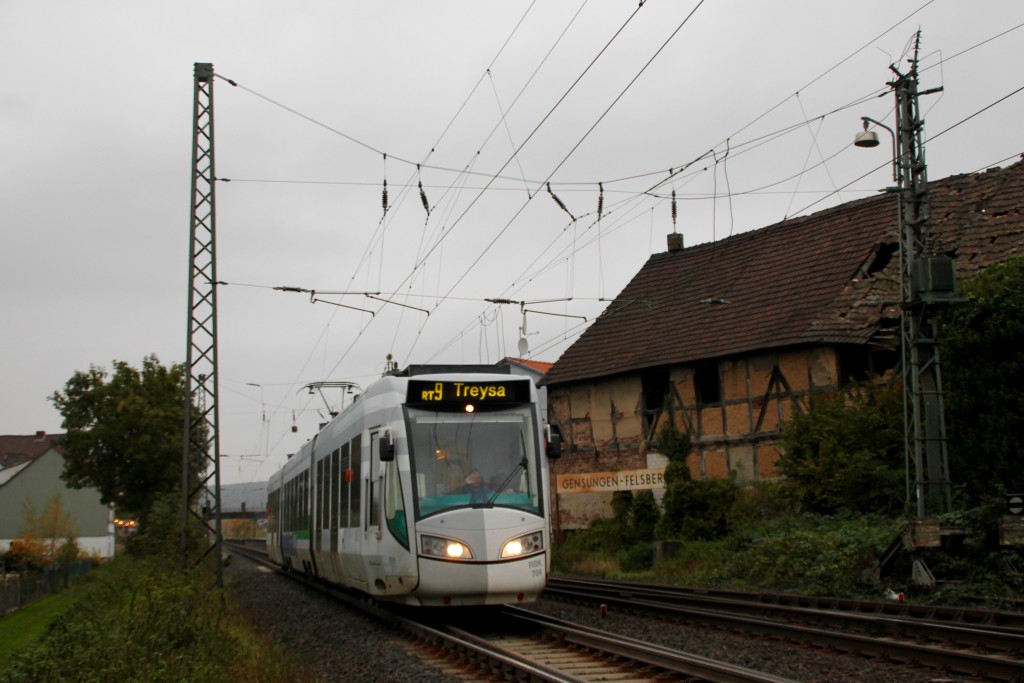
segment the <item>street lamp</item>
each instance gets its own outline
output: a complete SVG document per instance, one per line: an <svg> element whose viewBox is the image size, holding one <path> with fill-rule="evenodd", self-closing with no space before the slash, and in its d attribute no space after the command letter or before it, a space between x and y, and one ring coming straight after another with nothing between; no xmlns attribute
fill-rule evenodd
<svg viewBox="0 0 1024 683"><path fill-rule="evenodd" d="M863 122L863 131L859 132L855 135L854 146L865 148L873 148L879 146L880 142L877 133L868 129L869 123L873 124L884 129L890 134L892 141L892 152L893 180L899 183L898 163L896 145L896 134L890 127L872 118L866 116L861 118Z"/></svg>

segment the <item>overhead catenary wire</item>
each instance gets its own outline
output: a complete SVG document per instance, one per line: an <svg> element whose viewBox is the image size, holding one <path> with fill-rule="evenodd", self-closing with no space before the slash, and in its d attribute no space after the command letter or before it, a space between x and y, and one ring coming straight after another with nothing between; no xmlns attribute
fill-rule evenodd
<svg viewBox="0 0 1024 683"><path fill-rule="evenodd" d="M616 37L621 34L623 30L631 21L636 14L639 9L639 6L630 16L627 20L626 24L624 24L622 28L618 29L609 41L605 45L594 59L592 59L584 73L579 77L570 85L568 89L556 103L546 116L542 120L529 135L519 146L520 149L528 140L531 136L535 134L551 114L557 107L565 98L570 91L578 84L585 74L589 71L593 64L597 59L604 51L610 43ZM481 193L476 196L470 206L465 209L456 220L455 224L450 227L445 229L441 235L441 239L438 240L436 244L439 245L442 240L454 227L466 214L472 206L479 198L483 194L481 189ZM344 358L347 354L354 346L356 340L355 339L338 361L334 368L336 368L340 365ZM428 252L423 258L419 259L417 267L425 260L426 256L429 256L430 252L432 252L434 248L431 248ZM416 344L420 338L420 334L418 333L412 345L410 352L411 353ZM446 293L442 299L449 298L455 286ZM506 162L502 169L502 170L511 162L511 158L510 160ZM503 232L511 224L511 220L502 231ZM402 285L409 280L409 275L407 275L406 281L403 281ZM493 182L493 178L492 180L488 180L488 185ZM479 259L475 260L473 266L479 260ZM359 332L359 337L361 337L362 331ZM494 240L490 244L494 245ZM688 16L692 15L692 12L688 15ZM515 154L518 154L518 150L517 150ZM502 173L500 169L499 174ZM522 208L521 206L520 211L521 213ZM497 178L497 173L496 176L492 176ZM471 264L470 269L473 267ZM414 266L414 272L416 269ZM456 287L457 285L460 283L456 283ZM500 237L501 232L498 236ZM524 203L523 207L526 205ZM464 272L463 279L465 275ZM459 282L461 282L461 278Z"/></svg>
<svg viewBox="0 0 1024 683"><path fill-rule="evenodd" d="M734 137L777 109L787 101L818 81L934 2L929 0L860 47L821 73L799 89L759 115L730 135ZM222 75L214 76L237 87L369 150L383 154L377 147L359 140L320 121ZM340 184L354 185L366 184L358 181L292 180L287 179L220 178L216 180L230 182L302 183L331 185ZM943 59L942 63L951 61L977 48L1022 28L1024 24L1018 24ZM786 128L743 143L733 143L734 155L742 146L757 143L763 139L806 126L809 121L805 120ZM658 175L664 171L649 171L641 173L604 180L608 184L620 183ZM484 172L468 171L469 174L490 179L522 183L523 179ZM847 109L874 98L880 92L876 92L824 114L816 115L815 119ZM421 163L424 168L460 175L467 171L443 166L429 166ZM574 185L594 185L594 180L581 179L577 180L559 180L559 186ZM413 165L417 163L391 154L392 159ZM500 190L512 188L495 188L491 182L486 188ZM922 72L939 65L922 67ZM481 77L480 82L486 77L486 71ZM889 90L883 89L880 94L885 94ZM543 181L530 181L540 185ZM499 121L494 130L501 126Z"/></svg>
<svg viewBox="0 0 1024 683"><path fill-rule="evenodd" d="M522 148L529 142L557 108L564 102L570 92L572 92L586 74L614 41L636 16L641 7L637 7L620 27L598 52L595 56L538 123L509 159L505 161L498 173L499 174L509 165ZM469 267L446 294L450 294L457 285L463 280L465 276L479 261L495 242L508 228L531 200L534 193L520 207L514 216L488 245L483 252ZM453 224L447 228L438 241L437 245L457 226L473 207L483 194L481 190L460 214ZM410 349L410 354L421 336L417 334ZM436 245L425 254L424 259L435 249ZM402 285L409 279L409 275L403 280ZM344 354L336 366L344 360ZM350 346L345 355L354 347ZM493 179L488 181L488 186L492 183ZM423 258L412 271L414 272Z"/></svg>
<svg viewBox="0 0 1024 683"><path fill-rule="evenodd" d="M433 252L443 239L446 234L447 234L448 230L446 230L442 229L442 232L440 236L434 244L429 250L428 255ZM421 264L425 263L425 257L421 259L417 257L417 265L415 265L411 274L415 274L419 269ZM345 355L354 347L354 342L352 347L351 345L349 348L342 357L338 364L344 359ZM575 21L575 17L578 16L580 10L577 10L577 12L574 16L572 21L570 21L570 25ZM497 125L492 131L490 135L489 134L487 139L490 139L491 135L493 135L494 130L497 130ZM477 87L479 87L479 83L483 81L483 76L482 76L480 81L478 81L477 86L474 87L474 92ZM520 19L520 23L518 24L517 25L517 30L519 25L521 25L522 22L526 15L524 14L522 19ZM497 59L497 55L493 61L492 59L492 63L488 68L488 71L490 68ZM510 39L511 41L511 35L510 35L505 44L506 46L508 43ZM502 51L503 51L505 46L503 44L502 50L499 50L499 56ZM461 111L465 106L465 101L462 107L461 106L459 111L462 112ZM363 330L361 330L359 335L361 338ZM397 335L398 328L396 325L396 337ZM431 148L431 154L434 150L434 148ZM468 102L468 98L472 95L468 96L466 102ZM434 147L438 146L436 142ZM422 325L420 331L421 333L422 331ZM582 4L580 8L581 10L583 5ZM448 129L446 128L445 134L446 133ZM492 179L489 183L494 181ZM563 31L563 36L565 32L566 31ZM417 339L419 337L418 336L419 332L417 335ZM559 40L562 38L560 36ZM450 127L451 123L450 125L449 123L449 129ZM442 138L444 134L443 132L442 136ZM514 35L515 31L513 31ZM556 41L556 45L557 43L558 41ZM453 121L454 123L454 119L453 117ZM428 219L429 221L429 217L428 215ZM422 244L421 242L421 246L422 248ZM584 4L586 4L585 1ZM527 12L529 11L528 9ZM550 50L549 53L550 55ZM518 96L517 99L518 101ZM513 104L514 106L514 101Z"/></svg>
<svg viewBox="0 0 1024 683"><path fill-rule="evenodd" d="M1024 87L1015 90L1000 98L975 112L928 139L933 140L968 121L983 112L988 110L1024 89ZM841 187L837 190L845 190L851 185L866 177L872 173L888 165L891 162L887 161L865 174ZM1013 155L995 163L999 163L1013 158L1018 155ZM814 205L813 204L800 211L801 214ZM729 191L727 195L732 196L736 193ZM541 352L541 348L536 348L535 353ZM840 152L837 152L831 156L834 156ZM1024 154L1020 156L1024 159Z"/></svg>
<svg viewBox="0 0 1024 683"><path fill-rule="evenodd" d="M712 198L720 196L724 197L726 196L731 197L735 196L739 196L743 194L751 194L761 190L748 190L744 192L738 192L734 193L727 188L724 195L718 195L718 192L713 193ZM444 298L453 299L458 299L461 297L457 297L452 294L447 294ZM416 186L422 190L423 185L421 180L417 179ZM577 246L581 247L585 246L582 240ZM725 167L726 161L722 162L723 167L722 171L725 171ZM603 193L605 188L603 187L599 190L603 196ZM598 216L599 218L604 212L598 211ZM601 227L598 223L598 232L601 233ZM560 194L562 192L561 187L561 183L559 186L560 190ZM613 192L616 190L609 189L609 192ZM807 122L805 121L803 125L806 127ZM821 152L819 151L819 156L823 156ZM496 188L492 187L491 189L499 189L501 188ZM522 181L522 177L517 180ZM600 240L598 240L598 245L600 245ZM790 176L791 179L795 176ZM844 190L845 188L839 188ZM770 187L769 185L765 187ZM799 177L799 175L795 177ZM835 188L832 189L835 190Z"/></svg>
<svg viewBox="0 0 1024 683"><path fill-rule="evenodd" d="M351 343L343 353L339 359L332 368L328 374L333 374L333 373L345 358L358 341L363 335L367 329L368 325L360 329L354 337ZM413 269L413 270L409 277L408 275L405 279L400 286L404 286L409 279L412 273L415 273L420 264L424 262L425 258L437 248L443 240L444 236L450 232L452 228L450 227L444 231L441 236L437 241L435 245L429 249L427 255L417 261L417 265ZM487 188L493 181L494 176L491 176L489 180L487 185L484 189L486 190ZM465 215L465 211L456 219L456 223ZM636 13L636 10L629 16L633 17ZM520 149L526 142L525 140L520 146ZM620 27L619 31L620 33L622 29ZM342 133L343 136L347 138L349 136L345 136ZM477 197L478 199L480 195L478 193ZM419 338L419 334L417 334L417 339ZM302 118L310 118L304 116ZM538 127L542 124L538 124ZM580 79L577 79L577 83L578 81ZM564 94L562 100L565 96ZM506 162L506 166L507 164L509 162ZM573 86L571 86L570 91L571 89ZM549 113L548 115L550 115L550 111ZM482 189L481 195L483 191ZM330 129L329 127L326 128ZM556 105L557 108L557 102ZM290 110L293 111L295 110ZM546 116L545 119L546 121ZM531 135L532 137L532 132Z"/></svg>
<svg viewBox="0 0 1024 683"><path fill-rule="evenodd" d="M221 78L234 87L239 87L253 95L262 99L274 105L282 108L310 122L372 151L384 154L383 150L378 150L347 134L332 127L326 125L294 109L288 107L272 99L243 86L239 86L235 81L223 77L215 73L216 77ZM492 61L492 65L498 59L514 36L518 31L523 22L534 6L536 1L534 0L527 8L498 51ZM480 80L467 96L462 106L461 105L438 138L434 146L435 148L446 135L448 131L457 119L472 96L472 94L483 80L483 75ZM314 348L300 370L300 374L307 366L315 351L316 345ZM321 332L321 340L325 333ZM373 247L368 246L368 250ZM298 375L295 380L298 381Z"/></svg>
<svg viewBox="0 0 1024 683"><path fill-rule="evenodd" d="M703 4L705 0L700 0L697 4L620 92L566 154L545 179L545 183L549 183L551 178L576 151L583 142L636 82L654 60L664 49ZM526 204L525 202L512 218L492 240L462 276L456 282L449 291L453 290L465 277L467 272L472 269L521 213ZM588 66L587 71L607 48L609 42ZM621 29L613 36L612 41L625 27L625 23ZM570 88L570 90L580 81L579 77ZM634 11L627 23L636 15ZM550 115L549 111L541 123ZM568 93L559 100L559 104ZM643 5L637 7L637 12Z"/></svg>
<svg viewBox="0 0 1024 683"><path fill-rule="evenodd" d="M1023 88L1019 88L1000 98L990 104L958 122L940 133L933 136L928 139L933 140L937 138L981 113L1004 101L1010 97L1020 92ZM840 189L845 189L875 171L886 166L890 162L886 162L868 173L848 183ZM448 293L444 298L457 299L463 299L463 297L456 297ZM801 210L801 213L811 208L814 204L811 204ZM793 176L790 177L778 182L784 182L792 178ZM763 190L764 188L770 186L761 186L763 187L753 191ZM242 284L241 286L260 286L258 285L248 285ZM833 154L831 158L842 151L842 150ZM475 300L477 299L467 298L470 300ZM729 194L732 195L731 191Z"/></svg>
<svg viewBox="0 0 1024 683"><path fill-rule="evenodd" d="M622 90L618 95L564 157L548 176L548 181L567 160L620 100L668 44L689 21L705 1L701 0L697 4L655 52L639 71ZM511 225L522 212L529 200L518 208L519 209L498 233L488 244L483 251L448 291L449 295L454 290L489 250Z"/></svg>
<svg viewBox="0 0 1024 683"><path fill-rule="evenodd" d="M827 117L858 106L889 92L887 88L882 88L824 113L798 122L740 143L732 143L732 155L738 156L752 149L775 140L782 136L805 127L813 120L822 120ZM238 178L217 178L224 182L275 183L339 185L367 185L372 183L353 181L338 181ZM942 62L948 62L980 46L1005 35L1024 26L1020 24L956 53ZM495 174L476 172L464 168L459 175L465 174L486 177L495 181L499 180L521 182L522 179ZM652 171L603 181L610 184L621 183L658 175L663 172ZM704 158L714 156L713 149L680 167L674 174L682 173ZM594 180L561 180L558 186L593 186ZM485 188L466 186L465 189L474 190L509 191L515 188L496 186L492 181ZM761 189L742 191L736 195L760 193ZM645 191L653 195L662 182ZM781 182L785 182L798 176L785 177ZM739 130L744 130L752 124L748 123ZM770 187L780 183L773 183L762 187ZM530 181L541 185L543 181ZM762 113L754 121L764 117ZM930 66L920 70L924 71L934 66ZM816 82L820 78L815 78L810 83ZM454 172L454 169L440 169Z"/></svg>

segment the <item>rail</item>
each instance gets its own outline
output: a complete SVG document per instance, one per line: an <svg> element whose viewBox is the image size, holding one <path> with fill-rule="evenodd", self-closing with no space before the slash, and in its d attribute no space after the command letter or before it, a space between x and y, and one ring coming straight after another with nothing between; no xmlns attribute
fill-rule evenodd
<svg viewBox="0 0 1024 683"><path fill-rule="evenodd" d="M830 648L1000 680L1013 681L1024 680L1024 661L1018 657L1024 650L1024 630L1010 626L974 626L912 616L869 613L866 606L858 612L778 604L755 594L726 594L631 583L577 579L551 579L545 592L545 597L611 605L621 609L659 614L669 618Z"/></svg>

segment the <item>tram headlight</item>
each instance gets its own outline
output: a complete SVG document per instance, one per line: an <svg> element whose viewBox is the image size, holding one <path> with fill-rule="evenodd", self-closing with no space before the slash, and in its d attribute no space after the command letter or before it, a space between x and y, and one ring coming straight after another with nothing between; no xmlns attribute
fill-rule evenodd
<svg viewBox="0 0 1024 683"><path fill-rule="evenodd" d="M424 535L421 538L421 551L424 556L434 557L457 560L469 560L473 558L472 553L468 546L458 541L434 536Z"/></svg>
<svg viewBox="0 0 1024 683"><path fill-rule="evenodd" d="M540 530L536 532L512 539L506 542L503 546L501 552L501 558L511 558L533 553L542 550L544 546L543 541L543 534Z"/></svg>

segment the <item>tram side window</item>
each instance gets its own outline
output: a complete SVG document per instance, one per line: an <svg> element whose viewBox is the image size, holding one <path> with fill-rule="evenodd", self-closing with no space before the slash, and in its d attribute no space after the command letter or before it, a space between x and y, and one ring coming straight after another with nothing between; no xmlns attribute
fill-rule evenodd
<svg viewBox="0 0 1024 683"><path fill-rule="evenodd" d="M323 502L324 488L323 484L324 480L323 469L324 471L324 463L322 460L317 463L316 479L315 486L316 490L315 495L315 504L316 528L318 531L324 528Z"/></svg>
<svg viewBox="0 0 1024 683"><path fill-rule="evenodd" d="M291 483L290 481L284 481L282 489L283 496L282 505L282 531L286 532L291 531L291 512L292 498L290 489Z"/></svg>
<svg viewBox="0 0 1024 683"><path fill-rule="evenodd" d="M300 485L301 479L297 477L292 481L291 494L293 499L292 508L291 530L294 531L299 528L299 520L301 512L301 496Z"/></svg>
<svg viewBox="0 0 1024 683"><path fill-rule="evenodd" d="M321 461L319 485L321 491L318 499L320 507L319 517L321 530L327 530L330 526L330 460L329 455Z"/></svg>
<svg viewBox="0 0 1024 683"><path fill-rule="evenodd" d="M330 476L330 516L331 544L330 551L338 551L338 542L337 533L339 526L339 503L340 489L339 484L340 480L339 461L340 449L335 449L332 453L329 460Z"/></svg>
<svg viewBox="0 0 1024 683"><path fill-rule="evenodd" d="M276 491L272 491L268 493L267 529L268 533L275 533L274 523L276 518L275 513L277 509L276 500Z"/></svg>
<svg viewBox="0 0 1024 683"><path fill-rule="evenodd" d="M286 494L287 502L286 506L287 514L287 519L286 530L290 532L294 530L295 509L296 501L294 486L294 480L291 480L286 483Z"/></svg>
<svg viewBox="0 0 1024 683"><path fill-rule="evenodd" d="M291 503L289 507L290 511L289 530L294 532L297 528L298 506L299 502L297 488L297 479L294 478L289 484L289 495L291 499Z"/></svg>
<svg viewBox="0 0 1024 683"><path fill-rule="evenodd" d="M273 520L274 528L274 532L278 534L281 532L281 523L282 521L281 516L282 512L281 497L281 489L279 489L274 492Z"/></svg>
<svg viewBox="0 0 1024 683"><path fill-rule="evenodd" d="M380 481L377 475L379 470L374 466L379 462L379 435L376 431L370 434L370 447L371 455L370 459L371 467L368 473L368 498L367 503L368 513L367 517L369 526L374 527L379 527L380 523L380 513L379 509L380 493Z"/></svg>
<svg viewBox="0 0 1024 683"><path fill-rule="evenodd" d="M289 493L291 498L290 513L291 513L289 529L294 532L297 528L297 521L299 514L299 512L298 478L297 477L292 480Z"/></svg>
<svg viewBox="0 0 1024 683"><path fill-rule="evenodd" d="M351 513L350 505L351 491L351 485L350 478L343 478L341 484L341 513L340 526L346 528L352 525L349 521ZM350 461L350 447L349 443L344 443L341 449L340 462L340 468L347 472L351 466Z"/></svg>
<svg viewBox="0 0 1024 683"><path fill-rule="evenodd" d="M314 522L313 526L314 530L314 546L317 550L321 549L321 535L319 532L322 527L322 503L323 481L323 461L316 462L316 480L314 484L315 494L315 499Z"/></svg>
<svg viewBox="0 0 1024 683"><path fill-rule="evenodd" d="M310 508L311 504L310 489L311 484L310 480L310 474L309 470L304 470L302 474L302 496L303 514L300 523L302 529L309 529L311 525L311 512Z"/></svg>
<svg viewBox="0 0 1024 683"><path fill-rule="evenodd" d="M289 484L289 496L291 501L289 507L290 518L289 521L289 530L294 532L297 527L298 509L297 479L293 479Z"/></svg>
<svg viewBox="0 0 1024 683"><path fill-rule="evenodd" d="M349 527L360 527L362 523L361 510L361 504L362 500L361 493L361 433L351 441L351 460L352 480L350 485L351 497Z"/></svg>
<svg viewBox="0 0 1024 683"><path fill-rule="evenodd" d="M319 521L318 528L321 530L329 528L329 482L328 477L329 458L324 458L318 463L317 480L317 516Z"/></svg>
<svg viewBox="0 0 1024 683"><path fill-rule="evenodd" d="M306 519L308 512L306 509L309 504L309 498L306 494L306 476L310 470L302 470L298 477L299 481L297 501L299 505L299 518L295 520L297 529L302 529L307 526Z"/></svg>

